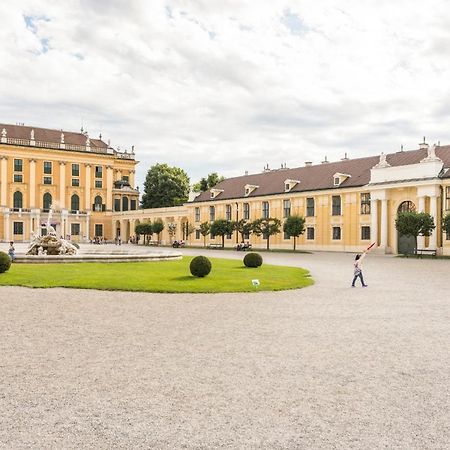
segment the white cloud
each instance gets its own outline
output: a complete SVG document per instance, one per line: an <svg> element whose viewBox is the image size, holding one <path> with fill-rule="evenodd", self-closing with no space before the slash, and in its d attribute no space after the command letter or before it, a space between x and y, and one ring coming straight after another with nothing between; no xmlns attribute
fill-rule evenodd
<svg viewBox="0 0 450 450"><path fill-rule="evenodd" d="M450 9L446 0L432 0L425 5L418 1L280 1L266 2L242 1L126 1L73 0L62 2L39 0L27 0L10 4L2 9L0 61L0 121L17 122L73 130L84 124L93 137L99 133L123 148L135 145L140 164L137 179L142 183L146 169L155 162L165 162L185 168L194 180L214 170L229 176L261 170L267 162L274 168L285 162L291 167L301 165L304 160L340 159L346 151L352 157L397 150L402 143L412 149L424 134L432 141L450 142L450 133L445 126L449 116L450 33L446 24Z"/></svg>

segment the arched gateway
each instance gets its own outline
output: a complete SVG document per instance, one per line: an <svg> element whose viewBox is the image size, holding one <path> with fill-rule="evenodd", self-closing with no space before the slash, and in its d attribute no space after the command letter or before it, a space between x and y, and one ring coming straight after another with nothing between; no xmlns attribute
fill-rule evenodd
<svg viewBox="0 0 450 450"><path fill-rule="evenodd" d="M401 254L413 253L415 248L415 238L412 236L401 235L398 231L398 253ZM397 214L404 212L412 212L416 211L415 204L411 201L404 201L398 206Z"/></svg>

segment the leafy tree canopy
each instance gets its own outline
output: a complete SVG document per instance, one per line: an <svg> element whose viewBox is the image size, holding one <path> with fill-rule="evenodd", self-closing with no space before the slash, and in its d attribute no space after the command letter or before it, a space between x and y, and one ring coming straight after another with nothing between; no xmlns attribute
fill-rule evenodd
<svg viewBox="0 0 450 450"><path fill-rule="evenodd" d="M210 189L225 179L225 177L221 176L220 176L215 172L208 174L207 178L203 177L202 177L200 181L194 184L193 188L194 192L202 192L206 191Z"/></svg>
<svg viewBox="0 0 450 450"><path fill-rule="evenodd" d="M430 236L432 232L435 228L434 219L430 214L423 212L420 213L416 212L403 212L398 214L398 216L395 222L395 226L399 233L403 235L409 236L413 236L415 240L416 248L417 250L417 236Z"/></svg>
<svg viewBox="0 0 450 450"><path fill-rule="evenodd" d="M188 200L190 180L185 171L176 167L171 167L166 164L156 164L148 170L144 184L144 192L141 203L143 208L147 208L168 207L181 205Z"/></svg>
<svg viewBox="0 0 450 450"><path fill-rule="evenodd" d="M296 240L300 235L304 233L305 229L305 218L301 216L295 216L295 215L287 218L283 225L283 231L290 237L294 237L294 251L296 248Z"/></svg>
<svg viewBox="0 0 450 450"><path fill-rule="evenodd" d="M222 236L222 247L224 247L224 236L233 233L234 229L234 225L231 221L223 219L219 219L212 222L210 231L212 235Z"/></svg>
<svg viewBox="0 0 450 450"><path fill-rule="evenodd" d="M269 245L270 236L280 233L281 229L281 221L276 218L268 218L266 219L259 219L255 220L252 224L253 233L258 236L262 235L267 238L267 249L269 249L270 243Z"/></svg>

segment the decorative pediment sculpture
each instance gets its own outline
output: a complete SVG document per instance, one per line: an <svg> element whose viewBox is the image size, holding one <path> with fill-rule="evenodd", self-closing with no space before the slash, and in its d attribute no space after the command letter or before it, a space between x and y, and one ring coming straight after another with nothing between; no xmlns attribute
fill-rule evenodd
<svg viewBox="0 0 450 450"><path fill-rule="evenodd" d="M386 153L385 155L383 151L380 156L380 160L379 160L378 164L377 164L372 168L383 168L390 167L390 165L387 161L386 157Z"/></svg>

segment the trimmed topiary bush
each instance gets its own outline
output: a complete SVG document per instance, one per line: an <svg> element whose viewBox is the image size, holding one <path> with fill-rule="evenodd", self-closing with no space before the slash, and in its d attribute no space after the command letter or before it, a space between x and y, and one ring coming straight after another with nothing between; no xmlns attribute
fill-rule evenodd
<svg viewBox="0 0 450 450"><path fill-rule="evenodd" d="M209 259L203 256L198 256L194 258L193 258L190 264L190 271L193 276L200 277L204 277L210 273L212 267L211 263Z"/></svg>
<svg viewBox="0 0 450 450"><path fill-rule="evenodd" d="M256 268L261 266L263 262L263 259L260 254L253 252L246 254L243 260L245 266L248 267L252 268Z"/></svg>
<svg viewBox="0 0 450 450"><path fill-rule="evenodd" d="M0 273L4 273L4 272L8 271L11 265L11 260L8 254L4 253L5 252L0 252Z"/></svg>

